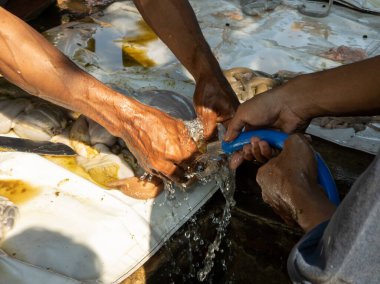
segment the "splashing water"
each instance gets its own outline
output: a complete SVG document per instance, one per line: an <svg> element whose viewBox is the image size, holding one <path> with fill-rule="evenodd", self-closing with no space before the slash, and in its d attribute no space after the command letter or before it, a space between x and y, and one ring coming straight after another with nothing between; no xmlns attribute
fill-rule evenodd
<svg viewBox="0 0 380 284"><path fill-rule="evenodd" d="M219 248L222 240L226 233L226 229L229 224L231 217L231 208L235 205L235 201L233 197L235 190L235 171L229 168L229 160L226 155L222 155L215 157L210 156L210 155L206 153L199 156L196 161L196 169L185 175L190 180L196 178L202 185L211 182L215 182L226 200L226 204L224 208L222 218L218 220L214 218L218 224L216 236L214 240L209 246L204 261L204 266L197 273L197 277L199 281L204 281L214 266L214 259ZM181 206L181 204L176 200L175 191L177 187L185 191L187 186L175 185L170 181L164 180L165 198L166 202L169 202L172 208ZM199 119L184 122L188 130L191 137L201 146L203 142L203 126ZM198 234L194 234L194 241L200 241L200 245L204 245ZM223 134L223 128L218 126L219 139ZM186 232L185 237L190 240L191 236L191 232Z"/></svg>
<svg viewBox="0 0 380 284"><path fill-rule="evenodd" d="M203 142L204 138L203 131L203 126L199 118L196 119L188 121L184 121L185 126L187 129L191 138L196 142Z"/></svg>
<svg viewBox="0 0 380 284"><path fill-rule="evenodd" d="M216 255L216 251L219 251L220 244L223 238L226 234L226 230L231 218L231 209L236 203L233 197L236 185L235 180L235 171L229 168L229 158L225 155L220 155L214 158L206 153L201 155L197 159L197 167L194 172L188 174L187 177L190 179L196 177L201 183L205 184L212 181L216 181L217 185L220 189L223 195L226 200L226 204L224 208L222 217L219 223L216 236L213 242L209 246L204 261L204 267L198 271L197 276L199 281L204 281L214 265L214 259ZM203 143L203 126L199 119L196 120L185 122L185 126L187 127L191 137L197 142ZM225 129L220 123L218 126L218 134L219 140L222 139Z"/></svg>
<svg viewBox="0 0 380 284"><path fill-rule="evenodd" d="M178 201L175 194L176 190L176 186L172 182L168 180L164 180L164 184L165 200L169 203L171 208L179 208L182 204L182 203ZM172 216L175 216L174 210L172 210Z"/></svg>
<svg viewBox="0 0 380 284"><path fill-rule="evenodd" d="M228 167L229 162L227 156L221 156L217 158L211 158L206 153L200 158L207 161L206 167L202 173L198 173L198 179L202 182L207 182L215 180L222 193L226 200L226 204L224 208L222 217L220 221L216 221L219 223L216 236L213 242L209 246L204 261L204 267L198 271L197 275L198 281L204 281L214 265L214 259L216 255L216 251L219 251L220 244L223 238L226 234L226 229L229 224L231 217L231 209L236 203L233 197L235 190L235 172Z"/></svg>

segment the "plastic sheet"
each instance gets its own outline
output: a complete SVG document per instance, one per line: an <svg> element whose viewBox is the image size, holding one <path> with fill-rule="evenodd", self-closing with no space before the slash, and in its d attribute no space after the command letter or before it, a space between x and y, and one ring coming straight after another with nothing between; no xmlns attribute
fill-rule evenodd
<svg viewBox="0 0 380 284"><path fill-rule="evenodd" d="M166 240L193 214L199 209L216 190L216 185L197 186L187 192L177 191L175 200L171 202L165 200L165 193L153 200L142 201L130 198L115 190L105 190L86 180L35 154L15 153L0 153L0 180L5 181L20 181L32 187L35 193L27 199L16 203L20 215L13 229L9 231L1 245L4 254L0 254L0 268L1 274L0 283L29 283L31 273L37 275L34 283L78 283L74 280L90 283L97 281L101 283L116 283L130 274L159 249ZM42 280L52 278L47 282ZM19 197L24 193L18 192Z"/></svg>

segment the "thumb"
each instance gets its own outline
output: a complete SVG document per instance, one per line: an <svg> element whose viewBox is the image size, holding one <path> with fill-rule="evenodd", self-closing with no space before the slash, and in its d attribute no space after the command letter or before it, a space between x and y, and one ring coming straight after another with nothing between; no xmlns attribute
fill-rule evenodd
<svg viewBox="0 0 380 284"><path fill-rule="evenodd" d="M198 118L202 124L203 130L203 135L205 140L207 140L212 136L214 132L216 127L217 117L216 113L212 111L212 110L202 106L196 106L196 111Z"/></svg>
<svg viewBox="0 0 380 284"><path fill-rule="evenodd" d="M232 141L233 140L240 134L246 123L240 118L239 111L236 114L229 123L228 126L227 130L224 136L224 140L228 142Z"/></svg>

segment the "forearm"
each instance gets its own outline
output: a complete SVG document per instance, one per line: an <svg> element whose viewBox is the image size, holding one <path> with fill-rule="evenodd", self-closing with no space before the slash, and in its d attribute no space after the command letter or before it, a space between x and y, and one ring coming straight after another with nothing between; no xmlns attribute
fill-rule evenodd
<svg viewBox="0 0 380 284"><path fill-rule="evenodd" d="M118 119L118 113L117 106L122 103L128 107L134 108L137 103L112 90L79 68L58 50L54 47L42 36L25 23L0 7L0 72L10 81L31 94L86 115L98 122L112 132ZM101 113L98 110L100 105L102 109Z"/></svg>
<svg viewBox="0 0 380 284"><path fill-rule="evenodd" d="M289 105L293 105L296 112L306 116L310 118L318 116L323 116L332 115L336 116L355 115L368 115L379 114L380 110L380 82L379 78L380 72L380 55L373 58L359 62L320 72L299 76L284 86L288 95Z"/></svg>
<svg viewBox="0 0 380 284"><path fill-rule="evenodd" d="M201 31L192 8L187 0L133 0L144 19L152 28L160 38L171 50L197 81L201 78L209 76L213 76L224 77L218 63L204 37Z"/></svg>

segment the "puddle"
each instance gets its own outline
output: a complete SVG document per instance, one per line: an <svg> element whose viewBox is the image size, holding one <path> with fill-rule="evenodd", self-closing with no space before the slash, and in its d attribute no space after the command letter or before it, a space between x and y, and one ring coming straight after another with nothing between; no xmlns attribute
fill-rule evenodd
<svg viewBox="0 0 380 284"><path fill-rule="evenodd" d="M20 204L28 201L32 199L39 194L40 190L38 188L31 185L21 180L0 180L0 196L4 197L8 199L15 204Z"/></svg>
<svg viewBox="0 0 380 284"><path fill-rule="evenodd" d="M87 49L95 53L99 59L100 66L104 66L112 69L137 66L146 67L146 68L155 66L157 64L148 55L148 51L147 44L152 41L156 40L157 36L144 21L140 20L136 24L138 28L136 33L130 36L120 37L120 33L113 28L101 27L97 29L92 38L88 40L86 49Z"/></svg>

